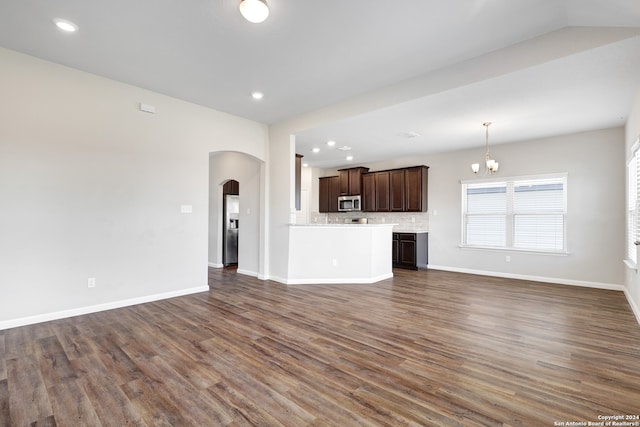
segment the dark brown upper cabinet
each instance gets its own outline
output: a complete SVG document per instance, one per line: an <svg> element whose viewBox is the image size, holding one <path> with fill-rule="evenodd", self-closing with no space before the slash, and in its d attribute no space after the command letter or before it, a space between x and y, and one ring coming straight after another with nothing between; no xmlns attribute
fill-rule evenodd
<svg viewBox="0 0 640 427"><path fill-rule="evenodd" d="M295 190L294 188L295 194L295 209L299 211L301 208L301 180L302 160L303 156L299 154L295 154Z"/></svg>
<svg viewBox="0 0 640 427"><path fill-rule="evenodd" d="M393 212L401 212L405 211L405 169L399 169L390 171L390 210Z"/></svg>
<svg viewBox="0 0 640 427"><path fill-rule="evenodd" d="M337 212L337 196L346 194L345 188L349 189L349 195L362 195L362 210L368 212L427 212L427 198L428 184L427 180L428 166L416 166L412 167L372 172L368 172L368 168L356 168L339 170L340 176L320 178L319 201L319 212ZM351 186L352 181L358 183Z"/></svg>
<svg viewBox="0 0 640 427"><path fill-rule="evenodd" d="M362 210L368 212L376 212L376 173L368 173L362 175Z"/></svg>
<svg viewBox="0 0 640 427"><path fill-rule="evenodd" d="M361 195L362 174L367 172L369 168L361 167L357 167L355 168L343 169L339 170L339 195Z"/></svg>
<svg viewBox="0 0 640 427"><path fill-rule="evenodd" d="M319 212L338 212L338 201L340 181L339 180L339 176L333 176L331 177L327 177L319 178Z"/></svg>
<svg viewBox="0 0 640 427"><path fill-rule="evenodd" d="M369 212L386 212L390 211L390 171L379 171L381 172L364 173L362 176L362 202L363 210Z"/></svg>
<svg viewBox="0 0 640 427"><path fill-rule="evenodd" d="M386 212L390 211L390 171L382 171L376 173L376 211L382 212Z"/></svg>
<svg viewBox="0 0 640 427"><path fill-rule="evenodd" d="M364 211L373 212L427 212L427 191L428 187L427 178L428 167L424 166L413 167L366 173L362 174L362 203Z"/></svg>
<svg viewBox="0 0 640 427"><path fill-rule="evenodd" d="M405 211L410 212L426 212L428 207L427 199L428 189L428 168L425 166L418 166L405 169Z"/></svg>

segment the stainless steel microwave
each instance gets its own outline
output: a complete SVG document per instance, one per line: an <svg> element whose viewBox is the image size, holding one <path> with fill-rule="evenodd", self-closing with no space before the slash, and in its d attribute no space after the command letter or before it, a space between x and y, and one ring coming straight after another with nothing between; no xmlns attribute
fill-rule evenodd
<svg viewBox="0 0 640 427"><path fill-rule="evenodd" d="M338 196L338 211L342 212L353 211L361 211L361 195L356 195L354 196Z"/></svg>

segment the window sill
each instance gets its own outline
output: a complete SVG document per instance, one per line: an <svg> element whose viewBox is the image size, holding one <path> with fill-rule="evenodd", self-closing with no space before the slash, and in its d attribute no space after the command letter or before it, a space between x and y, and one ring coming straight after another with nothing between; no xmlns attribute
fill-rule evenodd
<svg viewBox="0 0 640 427"><path fill-rule="evenodd" d="M632 261L629 259L624 259L624 261L623 261L628 268L632 270L637 271L637 264Z"/></svg>
<svg viewBox="0 0 640 427"><path fill-rule="evenodd" d="M495 252L521 253L530 254L540 255L561 256L568 256L569 252L565 250L561 251L540 250L530 249L506 248L500 247L480 246L476 246L464 245L462 244L458 246L462 249L478 250L482 251Z"/></svg>

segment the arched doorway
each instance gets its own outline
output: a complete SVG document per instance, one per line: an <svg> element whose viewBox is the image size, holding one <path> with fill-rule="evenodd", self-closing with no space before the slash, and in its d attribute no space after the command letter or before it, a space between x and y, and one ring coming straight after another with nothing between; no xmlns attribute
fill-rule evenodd
<svg viewBox="0 0 640 427"><path fill-rule="evenodd" d="M209 245L208 266L215 268L223 268L223 227L224 217L223 210L224 188L230 180L237 181L240 206L238 222L239 231L238 238L238 252L237 269L238 273L259 277L263 269L263 243L262 208L264 189L264 162L244 153L226 151L209 153Z"/></svg>

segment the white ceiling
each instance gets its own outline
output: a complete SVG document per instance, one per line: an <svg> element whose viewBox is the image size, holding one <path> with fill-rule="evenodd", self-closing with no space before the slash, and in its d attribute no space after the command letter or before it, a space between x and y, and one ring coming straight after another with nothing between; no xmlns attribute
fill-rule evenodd
<svg viewBox="0 0 640 427"><path fill-rule="evenodd" d="M468 72L468 79L415 92L416 96L399 96L395 106L391 101L356 116L317 126L297 134L298 148L312 166L326 167L344 165L344 153L325 149L314 156L308 151L330 139L353 147L354 162L363 163L393 157L484 145L483 121L491 120L490 141L498 143L624 124L634 95L640 86L640 32L613 35L606 43L594 39L584 43L580 32L566 33L568 26L640 28L640 1L636 0L364 0L267 0L272 14L262 25L245 22L238 12L239 0L112 0L103 2L83 0L1 0L0 5L0 46L261 122L272 124L406 82L422 83L432 76ZM555 49L555 38L565 42L573 37L577 47L551 59L538 54L540 49ZM63 34L51 23L54 18L70 19L80 27L76 34ZM511 67L512 62L525 62L509 46L519 45L531 60L527 66ZM249 95L253 90L263 91L266 97L257 103ZM413 130L422 136L408 139L397 135ZM527 40L544 40L533 45Z"/></svg>

